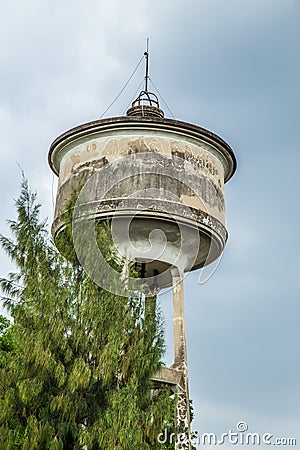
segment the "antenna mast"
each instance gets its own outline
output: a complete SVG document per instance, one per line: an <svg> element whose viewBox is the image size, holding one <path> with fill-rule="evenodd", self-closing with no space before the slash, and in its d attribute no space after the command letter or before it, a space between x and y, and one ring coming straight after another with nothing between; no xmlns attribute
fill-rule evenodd
<svg viewBox="0 0 300 450"><path fill-rule="evenodd" d="M144 53L145 58L146 62L146 67L145 84L145 92L148 92L148 88L149 72L149 38L147 38L147 42L146 51Z"/></svg>
<svg viewBox="0 0 300 450"><path fill-rule="evenodd" d="M128 110L126 114L130 116L132 115L137 116L154 116L164 118L164 112L160 109L159 104L158 98L156 94L148 90L150 78L149 75L149 38L147 38L146 52L144 52L145 62L145 78L144 90L142 90L136 99L132 102L132 106Z"/></svg>

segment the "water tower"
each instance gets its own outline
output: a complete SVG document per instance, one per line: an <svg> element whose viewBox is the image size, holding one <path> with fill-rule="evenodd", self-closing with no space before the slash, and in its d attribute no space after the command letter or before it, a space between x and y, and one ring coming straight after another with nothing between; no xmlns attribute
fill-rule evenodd
<svg viewBox="0 0 300 450"><path fill-rule="evenodd" d="M211 263L221 255L227 239L225 218L224 183L232 177L236 168L236 159L230 146L217 135L196 125L164 117L164 112L160 108L157 96L148 90L148 52L145 52L146 66L145 87L124 116L113 117L86 123L66 131L51 144L49 154L50 167L59 178L54 220L52 228L53 236L58 248L66 227L66 203L80 182L81 189L76 206L76 217L92 224L91 233L95 224L109 220L112 228L112 236L120 254L129 261L134 261L141 280L149 286L150 291L173 286L174 324L174 364L169 368L164 368L154 379L154 383L168 383L178 397L175 423L186 430L186 439L176 443L176 449L190 449L190 430L187 364L184 312L183 279L184 273L200 268ZM84 249L76 245L76 232L74 239L70 244L89 272L89 262L84 260ZM96 260L100 256L96 253L90 264L101 267Z"/></svg>

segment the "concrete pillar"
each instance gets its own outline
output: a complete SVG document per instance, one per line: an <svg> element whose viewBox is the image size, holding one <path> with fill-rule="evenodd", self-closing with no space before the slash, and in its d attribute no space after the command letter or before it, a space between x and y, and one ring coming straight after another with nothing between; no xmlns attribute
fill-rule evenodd
<svg viewBox="0 0 300 450"><path fill-rule="evenodd" d="M172 268L173 292L173 309L174 331L174 362L173 367L182 371L182 388L184 389L177 388L177 398L175 416L175 423L177 430L177 437L175 447L176 450L191 450L190 412L188 379L187 358L186 337L184 313L184 298L183 275L179 270L179 268Z"/></svg>
<svg viewBox="0 0 300 450"><path fill-rule="evenodd" d="M174 367L177 366L181 368L183 364L185 364L187 360L186 343L186 336L184 314L184 295L183 278L177 268L172 268L173 290L173 311L174 333Z"/></svg>

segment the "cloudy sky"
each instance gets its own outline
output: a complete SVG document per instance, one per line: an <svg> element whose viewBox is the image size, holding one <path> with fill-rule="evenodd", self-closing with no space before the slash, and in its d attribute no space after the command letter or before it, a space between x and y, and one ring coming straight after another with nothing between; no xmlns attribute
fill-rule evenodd
<svg viewBox="0 0 300 450"><path fill-rule="evenodd" d="M17 198L21 176L17 163L22 167L43 205L43 214L52 219L55 180L47 164L48 146L56 136L70 127L99 118L118 93L143 54L146 38L150 36L151 78L176 118L197 124L216 132L231 144L238 158L238 172L226 185L227 219L230 238L220 265L211 279L206 284L199 284L199 273L192 273L185 281L187 331L191 397L195 406L194 430L221 433L236 429L237 421L247 422L250 432L270 433L277 437L296 437L300 446L300 380L299 341L300 333L299 256L299 147L300 71L299 49L300 35L300 0L132 0L40 1L2 0L0 23L0 129L1 211L0 232L7 233L6 219L14 217L13 198ZM142 65L123 94L105 116L123 115L144 76ZM166 360L171 363L171 295L167 293L160 296L166 320L167 337L170 345ZM5 275L11 266L2 252L0 274Z"/></svg>

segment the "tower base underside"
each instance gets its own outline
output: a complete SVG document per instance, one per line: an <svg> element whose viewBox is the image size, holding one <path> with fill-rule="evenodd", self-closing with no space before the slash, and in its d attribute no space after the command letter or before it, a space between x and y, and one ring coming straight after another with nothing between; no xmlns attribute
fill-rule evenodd
<svg viewBox="0 0 300 450"><path fill-rule="evenodd" d="M78 216L78 221L82 223L81 227L86 223L89 229L91 222L100 227L109 220L113 244L123 259L135 262L137 274L150 289L161 289L173 286L171 270L174 266L179 268L182 273L198 269L216 260L221 254L224 248L227 236L225 228L217 221L218 228L213 227L211 223L205 224L198 221L176 216L172 218L160 211L117 211L97 211L94 207ZM55 220L52 227L52 231L56 245L61 252L67 257L76 257L72 242L66 246L67 236L65 232L66 224L64 214L60 214ZM93 235L94 228L90 227ZM65 254L66 249L70 255Z"/></svg>

